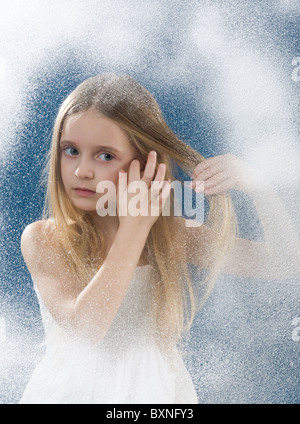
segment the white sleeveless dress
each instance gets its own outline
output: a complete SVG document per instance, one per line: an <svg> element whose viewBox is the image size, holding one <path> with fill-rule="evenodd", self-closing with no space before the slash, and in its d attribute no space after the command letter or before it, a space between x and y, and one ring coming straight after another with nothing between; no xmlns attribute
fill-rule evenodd
<svg viewBox="0 0 300 424"><path fill-rule="evenodd" d="M151 287L149 273L151 268L147 265L136 269L123 301L111 326L103 339L96 345L92 346L81 341L75 340L56 323L47 309L35 287L39 301L46 337L46 353L34 371L30 380L20 401L21 404L146 404L154 403L175 404L187 404L198 403L196 393L190 376L176 348L166 355L162 352L155 341L150 328L150 311Z"/></svg>

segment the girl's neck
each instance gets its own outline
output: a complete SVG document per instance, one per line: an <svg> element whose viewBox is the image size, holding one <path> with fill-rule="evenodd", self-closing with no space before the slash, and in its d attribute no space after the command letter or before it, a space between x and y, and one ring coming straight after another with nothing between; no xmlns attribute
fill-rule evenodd
<svg viewBox="0 0 300 424"><path fill-rule="evenodd" d="M119 222L118 217L113 216L109 216L101 217L96 213L92 215L94 223L101 231L104 235L115 235L117 231L119 226Z"/></svg>

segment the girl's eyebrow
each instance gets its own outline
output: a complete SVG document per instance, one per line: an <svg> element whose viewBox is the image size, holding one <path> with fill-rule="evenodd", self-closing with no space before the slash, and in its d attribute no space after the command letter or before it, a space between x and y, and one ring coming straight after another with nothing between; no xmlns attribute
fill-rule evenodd
<svg viewBox="0 0 300 424"><path fill-rule="evenodd" d="M104 150L111 151L115 153L120 153L118 154L122 153L117 149L111 146L99 145L100 146L96 146L92 149L97 150ZM66 140L62 140L64 141L60 141L60 145L62 146L71 144L75 146L76 146L76 143L72 141Z"/></svg>

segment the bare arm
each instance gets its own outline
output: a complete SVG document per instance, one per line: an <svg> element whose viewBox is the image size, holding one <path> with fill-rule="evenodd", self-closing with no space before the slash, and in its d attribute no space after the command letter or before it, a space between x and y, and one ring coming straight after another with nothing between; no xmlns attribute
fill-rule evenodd
<svg viewBox="0 0 300 424"><path fill-rule="evenodd" d="M118 231L114 242L103 264L94 277L87 286L77 297L74 301L73 306L72 326L85 335L88 334L95 335L97 340L103 337L110 326L121 304L133 275L146 241L148 233L147 231L136 232L122 226Z"/></svg>
<svg viewBox="0 0 300 424"><path fill-rule="evenodd" d="M226 155L208 159L198 170L197 178L204 181L206 189L206 194L211 195L224 192L232 188L246 192L252 198L264 232L264 243L237 238L233 252L226 259L224 266L225 273L249 277L272 279L279 279L299 277L300 273L300 242L298 232L283 205L276 191L260 176L252 170L250 166L232 155ZM188 229L190 240L190 256L193 261L204 267L208 267L212 259L209 255L209 247L212 242L213 235L209 227L203 226L202 228ZM197 258L197 249L203 250L203 257Z"/></svg>

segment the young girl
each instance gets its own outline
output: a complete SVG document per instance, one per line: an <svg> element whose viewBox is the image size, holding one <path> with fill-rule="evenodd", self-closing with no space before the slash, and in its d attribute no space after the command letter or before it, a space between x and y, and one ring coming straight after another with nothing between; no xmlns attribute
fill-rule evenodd
<svg viewBox="0 0 300 424"><path fill-rule="evenodd" d="M27 226L22 236L22 252L33 279L40 306L46 334L46 354L34 371L20 403L197 403L196 392L177 348L180 337L190 326L198 306L199 294L194 285L188 264L194 264L206 271L204 301L221 271L242 275L277 277L285 272L283 262L273 255L272 246L278 246L279 236L270 223L265 205L265 190L261 189L261 182L251 167L231 154L206 159L176 137L164 121L158 105L150 93L129 76L104 74L86 80L71 93L61 106L54 126L48 171L48 183L44 219ZM189 226L182 217L160 213L168 200L174 200L170 189L179 168L191 176L193 189L198 190L198 181L204 181L204 193L209 202L209 214L204 226ZM108 181L116 185L118 197L124 195L128 205L133 196L127 188L131 182L142 182L148 187L141 202L147 201L149 208L154 201L150 194L153 180L161 184L156 196L159 213L138 214L120 213L120 204L116 201L116 214L99 214L99 199L105 195L97 190L98 182ZM252 195L265 232L265 243L259 243L238 239L234 208L228 193L228 189L237 189ZM284 209L269 187L267 192L275 207ZM285 241L294 249L298 240L288 235ZM286 230L293 234L292 224L286 218Z"/></svg>

